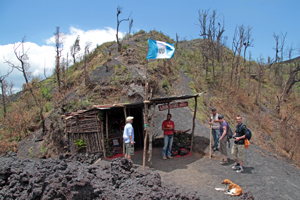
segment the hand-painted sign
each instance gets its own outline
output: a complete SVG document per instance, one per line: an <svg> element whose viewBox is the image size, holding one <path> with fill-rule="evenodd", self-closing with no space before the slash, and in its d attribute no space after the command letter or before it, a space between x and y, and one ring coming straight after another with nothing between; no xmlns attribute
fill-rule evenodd
<svg viewBox="0 0 300 200"><path fill-rule="evenodd" d="M184 101L186 102L178 102L169 104L159 105L158 107L160 112L161 111L169 109L184 107L187 107L188 106L188 102Z"/></svg>

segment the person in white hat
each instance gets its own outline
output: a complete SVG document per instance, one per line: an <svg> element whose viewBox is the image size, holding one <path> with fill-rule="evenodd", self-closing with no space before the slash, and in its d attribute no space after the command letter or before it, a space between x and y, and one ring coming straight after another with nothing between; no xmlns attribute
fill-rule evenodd
<svg viewBox="0 0 300 200"><path fill-rule="evenodd" d="M123 137L125 145L125 158L131 159L131 156L134 155L134 149L133 151L129 151L130 146L131 147L134 148L134 130L132 125L134 117L130 116L129 115L126 119L127 124L126 124L124 128Z"/></svg>

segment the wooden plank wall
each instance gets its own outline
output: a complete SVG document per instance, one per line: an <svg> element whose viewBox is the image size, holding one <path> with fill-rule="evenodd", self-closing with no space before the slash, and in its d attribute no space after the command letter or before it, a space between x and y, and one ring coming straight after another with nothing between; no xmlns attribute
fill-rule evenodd
<svg viewBox="0 0 300 200"><path fill-rule="evenodd" d="M86 152L103 152L104 148L102 144L102 140L104 139L100 132L101 126L97 118L98 113L97 110L91 110L86 112L75 115L73 117L66 120L66 131L68 134L69 139L70 143L70 149L71 153L75 153L77 149L76 145L74 141L74 140L78 140L83 139L86 143Z"/></svg>

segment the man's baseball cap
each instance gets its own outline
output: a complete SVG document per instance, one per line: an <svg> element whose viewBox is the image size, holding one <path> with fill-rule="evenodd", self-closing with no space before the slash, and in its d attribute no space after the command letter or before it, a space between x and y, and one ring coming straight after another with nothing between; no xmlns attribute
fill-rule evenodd
<svg viewBox="0 0 300 200"><path fill-rule="evenodd" d="M131 116L129 116L126 118L126 122L128 122L133 119L135 118Z"/></svg>
<svg viewBox="0 0 300 200"><path fill-rule="evenodd" d="M212 111L216 111L217 109L216 108L212 108Z"/></svg>
<svg viewBox="0 0 300 200"><path fill-rule="evenodd" d="M223 119L225 117L222 115L218 115L218 119Z"/></svg>

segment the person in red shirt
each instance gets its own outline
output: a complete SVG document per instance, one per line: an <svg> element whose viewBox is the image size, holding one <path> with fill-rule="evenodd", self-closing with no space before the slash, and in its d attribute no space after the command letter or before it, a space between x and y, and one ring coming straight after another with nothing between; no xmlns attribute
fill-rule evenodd
<svg viewBox="0 0 300 200"><path fill-rule="evenodd" d="M172 115L169 113L168 112L167 119L168 120L164 120L162 124L162 129L164 132L164 144L162 152L162 156L165 161L168 157L170 159L174 158L171 155L172 145L173 141L173 137L174 133L173 132L175 127L174 123L171 119ZM167 153L167 157L166 156Z"/></svg>

